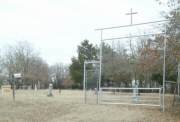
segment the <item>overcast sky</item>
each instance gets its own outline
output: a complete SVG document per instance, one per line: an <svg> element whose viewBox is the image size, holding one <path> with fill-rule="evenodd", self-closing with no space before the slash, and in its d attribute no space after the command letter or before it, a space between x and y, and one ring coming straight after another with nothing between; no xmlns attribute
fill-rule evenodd
<svg viewBox="0 0 180 122"><path fill-rule="evenodd" d="M134 16L134 23L158 20L162 20L159 14L161 9L158 4L155 0L0 0L0 48L4 48L8 44L15 43L15 41L22 41L26 40L34 45L34 47L40 51L40 55L50 64L61 62L67 64L71 62L71 57L76 55L77 50L77 46L82 40L86 39L95 44L99 44L100 40L100 36L99 32L94 31L95 28L113 26L119 25L130 24L130 17L125 15L125 13L129 12L130 8L139 13Z"/></svg>

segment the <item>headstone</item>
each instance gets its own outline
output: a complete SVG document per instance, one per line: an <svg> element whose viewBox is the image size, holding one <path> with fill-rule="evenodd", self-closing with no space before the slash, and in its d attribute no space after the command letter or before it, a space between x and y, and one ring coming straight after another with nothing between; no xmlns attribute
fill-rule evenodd
<svg viewBox="0 0 180 122"><path fill-rule="evenodd" d="M139 83L138 80L134 81L136 80L132 80L132 84L133 92L133 102L137 103L139 99L138 96L138 87Z"/></svg>
<svg viewBox="0 0 180 122"><path fill-rule="evenodd" d="M94 88L95 92L95 96L96 94L97 96L98 92L97 88Z"/></svg>
<svg viewBox="0 0 180 122"><path fill-rule="evenodd" d="M59 94L61 94L61 89L59 87Z"/></svg>
<svg viewBox="0 0 180 122"><path fill-rule="evenodd" d="M37 91L37 85L35 83L35 87L34 90Z"/></svg>
<svg viewBox="0 0 180 122"><path fill-rule="evenodd" d="M11 95L12 93L11 85L2 85L1 87L1 91L3 96Z"/></svg>
<svg viewBox="0 0 180 122"><path fill-rule="evenodd" d="M49 91L47 96L49 96L49 97L54 95L52 93L53 85L51 82L49 85Z"/></svg>
<svg viewBox="0 0 180 122"><path fill-rule="evenodd" d="M30 84L28 87L28 90L31 90L32 88L32 86Z"/></svg>

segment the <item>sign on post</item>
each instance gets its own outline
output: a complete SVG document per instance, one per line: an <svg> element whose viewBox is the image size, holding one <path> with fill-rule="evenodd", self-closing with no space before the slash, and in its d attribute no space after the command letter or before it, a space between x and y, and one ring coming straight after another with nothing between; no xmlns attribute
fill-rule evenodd
<svg viewBox="0 0 180 122"><path fill-rule="evenodd" d="M15 102L15 79L19 79L22 78L22 74L20 73L16 73L12 75L14 76L12 78L13 86L13 99Z"/></svg>
<svg viewBox="0 0 180 122"><path fill-rule="evenodd" d="M14 76L15 79L18 79L22 77L22 74L20 73L15 73Z"/></svg>

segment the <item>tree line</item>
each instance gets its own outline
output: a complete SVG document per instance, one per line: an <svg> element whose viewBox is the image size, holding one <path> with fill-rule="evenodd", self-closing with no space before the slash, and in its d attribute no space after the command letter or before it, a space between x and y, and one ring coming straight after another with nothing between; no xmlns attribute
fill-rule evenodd
<svg viewBox="0 0 180 122"><path fill-rule="evenodd" d="M139 42L135 46L129 45L129 50L122 46L116 43L116 51L109 43L103 43L102 46L102 85L111 85L119 86L123 84L124 86L129 87L133 79L139 80L139 85L150 85L147 87L152 87L153 83L157 83L162 86L163 76L163 56L164 40L166 39L167 43L166 54L166 81L178 81L178 69L178 65L180 65L180 10L179 4L174 8L173 8L177 1L172 1L170 0L166 2L169 9L168 11L163 11L164 14L163 17L168 20L170 20L163 25L164 26L157 28L166 34L159 34L154 36L153 38L149 36L145 37L140 37L136 40ZM70 66L70 73L71 77L75 82L77 87L82 88L83 84L83 65L85 60L99 60L99 47L95 45L90 44L88 40L84 40L78 48L78 57L72 57L72 63ZM157 1L161 6L161 2L157 0ZM113 40L116 41L118 40Z"/></svg>
<svg viewBox="0 0 180 122"><path fill-rule="evenodd" d="M36 86L39 88L46 88L48 87L50 82L53 82L54 86L54 88L69 87L68 84L70 82L68 66L61 64L63 63L58 63L51 66L49 66L45 60L41 57L39 53L29 42L25 41L20 41L22 42L18 42L14 45L9 45L1 51L0 62L0 84L12 84L13 76L16 73L20 73L22 74L22 78L18 80L16 80L16 87L19 88L23 88L21 87L27 88L28 86L32 88ZM52 74L54 78L54 81L52 81Z"/></svg>
<svg viewBox="0 0 180 122"><path fill-rule="evenodd" d="M164 27L166 27L166 35L161 34L153 36L155 38L147 37L138 37L138 44L135 46L129 45L129 50L122 46L116 43L116 51L112 46L107 43L102 43L102 58L102 85L111 85L119 86L124 85L128 87L133 79L140 81L140 85L147 84L151 85L155 82L161 85L162 83L162 75L163 69L162 65L163 59L163 42L165 38L167 39L166 60L166 80L172 81L176 81L180 79L178 79L178 63L180 66L180 11L179 13L180 8L178 5L175 9L171 6L174 1L169 0L167 4L170 10L163 15L169 21L161 28L160 26L159 29L163 32L165 32ZM77 46L77 57L71 57L71 64L66 65L59 63L49 66L45 60L41 57L39 53L31 44L26 41L18 42L14 45L9 45L4 49L0 51L0 84L12 84L12 77L14 73L22 73L23 77L21 80L16 81L17 88L29 86L33 87L37 86L40 88L47 88L49 83L53 82L55 88L82 88L83 84L83 71L84 61L89 60L99 60L100 56L100 50L99 46L93 44L88 40L86 39ZM94 68L92 65L87 68L91 69ZM157 0L160 5L161 3Z"/></svg>

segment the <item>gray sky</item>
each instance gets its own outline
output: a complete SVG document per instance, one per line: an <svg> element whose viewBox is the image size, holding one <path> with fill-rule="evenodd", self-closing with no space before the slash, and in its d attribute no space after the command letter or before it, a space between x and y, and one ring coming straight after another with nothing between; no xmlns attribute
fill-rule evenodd
<svg viewBox="0 0 180 122"><path fill-rule="evenodd" d="M134 23L158 20L162 20L159 15L160 11L160 8L158 4L155 0L0 0L0 48L4 48L4 46L8 44L15 43L15 41L22 41L26 40L31 43L39 50L42 57L50 64L61 62L67 64L71 62L71 57L76 55L77 50L77 46L82 40L86 39L95 44L99 44L100 36L99 32L94 31L95 28L112 26L119 25L130 24L130 17L125 15L125 13L129 12L131 7L133 10L138 12L138 14L134 16Z"/></svg>

